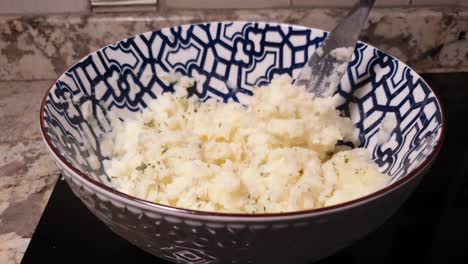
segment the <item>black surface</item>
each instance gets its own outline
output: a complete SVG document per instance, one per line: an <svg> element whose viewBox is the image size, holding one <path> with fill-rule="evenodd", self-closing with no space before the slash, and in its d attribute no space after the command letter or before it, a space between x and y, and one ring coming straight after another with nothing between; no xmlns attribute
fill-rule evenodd
<svg viewBox="0 0 468 264"><path fill-rule="evenodd" d="M408 261L415 263L468 263L468 147L467 134L464 128L468 120L468 73L452 74L433 74L423 76L438 93L446 112L447 126L445 143L433 167L410 198L393 217L372 234L341 252L320 262L321 264L336 263L401 263ZM151 256L113 234L104 224L97 220L72 193L65 181L59 180L51 197L23 260L22 264L41 263L170 263Z"/></svg>

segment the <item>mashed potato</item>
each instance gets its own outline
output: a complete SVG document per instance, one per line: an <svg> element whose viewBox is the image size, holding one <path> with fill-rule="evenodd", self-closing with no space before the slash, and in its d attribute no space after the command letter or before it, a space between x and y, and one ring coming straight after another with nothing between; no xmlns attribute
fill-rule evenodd
<svg viewBox="0 0 468 264"><path fill-rule="evenodd" d="M105 169L117 189L130 195L154 202L177 207L208 211L257 214L262 213L287 212L323 207L351 200L373 192L386 185L387 177L379 172L365 149L347 149L336 145L339 140L352 141L356 140L356 132L350 119L340 116L336 109L337 101L335 97L313 99L302 87L292 86L290 77L283 76L272 81L271 85L254 89L254 94L248 107L234 102L224 103L212 100L202 103L195 97L187 98L185 89L178 89L175 94L166 93L157 99L137 117L116 124L114 131L103 143L103 148L111 159L104 162Z"/></svg>

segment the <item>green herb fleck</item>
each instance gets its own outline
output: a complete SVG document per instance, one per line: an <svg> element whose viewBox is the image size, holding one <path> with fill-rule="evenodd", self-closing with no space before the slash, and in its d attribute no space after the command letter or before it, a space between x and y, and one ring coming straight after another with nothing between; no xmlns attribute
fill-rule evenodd
<svg viewBox="0 0 468 264"><path fill-rule="evenodd" d="M152 120L146 123L144 123L144 125L150 128L153 128L155 124L154 125L154 120Z"/></svg>
<svg viewBox="0 0 468 264"><path fill-rule="evenodd" d="M304 172L302 168L299 170L299 174L302 175Z"/></svg>
<svg viewBox="0 0 468 264"><path fill-rule="evenodd" d="M140 164L140 165L136 167L136 170L143 172L147 167L147 165L143 163Z"/></svg>
<svg viewBox="0 0 468 264"><path fill-rule="evenodd" d="M346 156L344 159L345 164L348 164L349 160L350 159Z"/></svg>
<svg viewBox="0 0 468 264"><path fill-rule="evenodd" d="M163 149L161 153L161 154L165 154L167 152L168 148L167 147Z"/></svg>
<svg viewBox="0 0 468 264"><path fill-rule="evenodd" d="M218 127L221 127L222 125L222 123L220 121L218 124Z"/></svg>

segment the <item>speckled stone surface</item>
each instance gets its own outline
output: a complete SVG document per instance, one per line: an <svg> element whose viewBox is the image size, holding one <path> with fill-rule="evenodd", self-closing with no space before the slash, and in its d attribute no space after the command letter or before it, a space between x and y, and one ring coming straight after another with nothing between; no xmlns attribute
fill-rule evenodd
<svg viewBox="0 0 468 264"><path fill-rule="evenodd" d="M0 80L54 79L67 67L83 56L103 46L123 38L168 26L209 21L234 20L274 21L298 24L330 30L345 13L343 9L303 9L239 10L165 10L149 14L72 16L28 17L0 17ZM468 28L468 9L458 8L437 9L423 8L375 8L371 14L361 39L398 57L420 72L468 71L468 39L466 35Z"/></svg>
<svg viewBox="0 0 468 264"><path fill-rule="evenodd" d="M21 82L0 82L0 135L0 264L19 263L43 211L53 186L59 174L57 169L46 151L40 135L38 116L41 98L52 81L23 81Z"/></svg>

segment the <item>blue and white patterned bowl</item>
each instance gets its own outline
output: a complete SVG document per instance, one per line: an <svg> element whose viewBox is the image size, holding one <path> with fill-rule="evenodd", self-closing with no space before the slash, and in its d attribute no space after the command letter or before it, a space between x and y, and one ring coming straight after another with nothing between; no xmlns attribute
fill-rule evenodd
<svg viewBox="0 0 468 264"><path fill-rule="evenodd" d="M444 120L440 104L433 92L420 76L402 62L364 43L359 43L338 91L344 102L339 108L350 116L359 130L362 145L371 150L379 167L391 177L391 184L384 189L362 198L335 206L308 211L278 214L252 215L211 213L179 209L144 201L113 190L96 157L100 157L99 137L112 129L107 113L112 112L123 119L143 109L163 92L172 92L174 87L160 76L173 71L198 79L197 86L190 92L202 99L213 97L226 102L230 100L242 102L251 95L251 86L267 84L275 75L286 74L296 76L308 58L327 35L325 31L292 25L254 22L222 22L174 27L140 35L112 44L85 57L61 75L45 95L41 110L41 129L49 150L73 191L93 213L115 232L140 248L159 257L182 263L288 263L320 259L351 243L377 227L396 210L414 189L434 159L441 145L444 132ZM399 123L388 142L379 146L376 139L380 120L389 115L394 116ZM91 106L92 121L86 122L83 105Z"/></svg>

